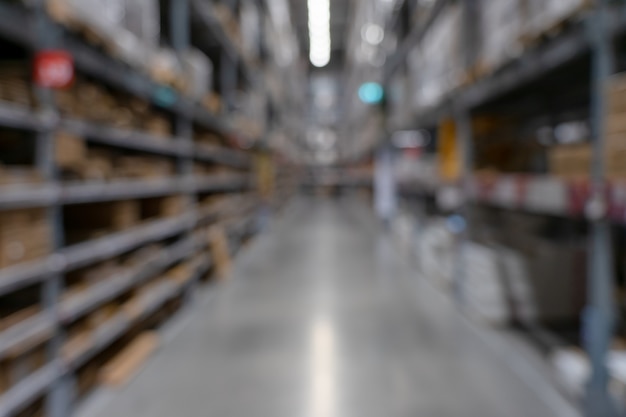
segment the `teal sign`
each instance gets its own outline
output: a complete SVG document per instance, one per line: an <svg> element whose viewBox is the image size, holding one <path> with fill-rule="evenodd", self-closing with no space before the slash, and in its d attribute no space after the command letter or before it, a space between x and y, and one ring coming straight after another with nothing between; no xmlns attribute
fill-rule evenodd
<svg viewBox="0 0 626 417"><path fill-rule="evenodd" d="M361 101L367 104L377 104L382 101L384 96L384 92L383 88L380 84L372 82L368 82L361 85L358 92Z"/></svg>

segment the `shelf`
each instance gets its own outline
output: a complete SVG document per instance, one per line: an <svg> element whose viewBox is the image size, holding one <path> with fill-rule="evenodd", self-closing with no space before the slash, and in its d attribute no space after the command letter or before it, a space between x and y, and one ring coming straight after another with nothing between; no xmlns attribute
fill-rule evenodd
<svg viewBox="0 0 626 417"><path fill-rule="evenodd" d="M0 333L0 359L17 352L25 352L24 346L32 346L40 343L48 339L54 333L55 325L55 320L52 314L45 311L34 316L24 320Z"/></svg>
<svg viewBox="0 0 626 417"><path fill-rule="evenodd" d="M120 180L112 182L85 182L64 184L60 186L46 185L0 186L0 210L8 210L50 206L57 203L62 205L92 203L131 199L139 199L165 196L189 192L233 191L247 189L250 185L250 180L246 174L229 175L217 175L196 176L189 178L180 177L149 180Z"/></svg>
<svg viewBox="0 0 626 417"><path fill-rule="evenodd" d="M419 44L426 33L435 21L451 2L451 0L436 0L436 3L433 4L432 8L423 25L419 22L413 25L411 30L407 36L401 42L396 52L389 58L385 67L384 79L387 81L393 76L395 72L402 63L405 62L409 54L414 47Z"/></svg>
<svg viewBox="0 0 626 417"><path fill-rule="evenodd" d="M192 156L199 160L229 166L235 168L246 169L250 167L251 163L250 158L242 152L226 148L214 147L203 145L197 145Z"/></svg>
<svg viewBox="0 0 626 417"><path fill-rule="evenodd" d="M35 372L13 387L0 398L0 417L9 417L26 405L30 404L38 397L46 392L62 376L64 368L76 369L85 363L121 337L138 321L156 312L163 304L181 293L186 285L177 283L166 281L143 296L139 302L139 308L131 313L123 310L98 328L85 344L81 350L65 357L63 362L57 360L49 363L39 370ZM208 257L197 263L187 282L191 281L207 271L211 263ZM47 328L51 328L50 324L46 323Z"/></svg>
<svg viewBox="0 0 626 417"><path fill-rule="evenodd" d="M46 392L62 375L63 369L59 361L53 361L38 370L3 394L0 398L0 417L11 417L23 407L31 403Z"/></svg>
<svg viewBox="0 0 626 417"><path fill-rule="evenodd" d="M474 83L451 91L436 105L417 112L410 119L414 125L426 127L435 126L443 117L451 117L454 113L454 106L458 109L472 110L492 102L516 90L521 89L544 76L591 52L591 46L592 40L586 25L582 22L540 45L528 49L518 58L512 60L492 74L480 79ZM626 15L621 10L610 14L608 30L612 38L622 35L626 30Z"/></svg>
<svg viewBox="0 0 626 417"><path fill-rule="evenodd" d="M72 54L77 69L112 86L154 103L158 106L176 113L193 119L204 127L221 135L237 136L234 132L216 116L208 112L200 105L183 96L178 92L167 86L157 83L141 72L72 36L61 26L55 23L50 22L63 36L60 45ZM36 30L34 30L34 15L32 11L22 6L13 5L2 2L0 6L0 36L17 42L23 47L33 50L37 49ZM0 124L7 124L12 123L23 128L42 128L40 120L32 120L32 112L5 115L0 105ZM16 116L8 119L4 116ZM224 31L220 28L216 31Z"/></svg>
<svg viewBox="0 0 626 417"><path fill-rule="evenodd" d="M67 323L74 321L87 312L135 287L151 277L161 272L171 265L191 255L200 247L194 239L187 239L162 250L142 262L140 266L131 269L120 273L116 273L114 277L109 278L87 290L62 302L60 314L62 322Z"/></svg>
<svg viewBox="0 0 626 417"><path fill-rule="evenodd" d="M42 114L38 112L19 105L4 101L0 101L0 126L11 128L28 130L39 131L52 127L54 124L54 118L50 117L47 118Z"/></svg>
<svg viewBox="0 0 626 417"><path fill-rule="evenodd" d="M89 264L115 257L144 244L165 239L191 228L195 224L196 218L195 213L188 213L179 217L167 219L157 220L120 232L101 238L71 246L60 251L59 254L65 259L65 270L76 269Z"/></svg>
<svg viewBox="0 0 626 417"><path fill-rule="evenodd" d="M164 303L178 295L184 289L184 284L180 284L170 281L165 281L144 295L138 302L138 307L131 310L123 310L115 316L99 327L80 350L69 355L66 359L68 366L72 369L76 369L88 361L118 339L138 321L152 314L160 308ZM193 272L188 281L207 270L209 266L209 260L199 265L197 269Z"/></svg>
<svg viewBox="0 0 626 417"><path fill-rule="evenodd" d="M81 137L90 142L105 145L128 149L153 153L169 156L178 156L185 152L184 144L177 138L165 138L138 131L127 130L112 128L78 120L65 119L61 121L61 129L66 130Z"/></svg>
<svg viewBox="0 0 626 417"><path fill-rule="evenodd" d="M64 185L61 189L60 196L60 202L63 204L75 204L101 202L128 199L137 199L170 195L182 192L182 179L176 178L164 178L166 179L143 180L120 180L108 183L104 182L91 182L85 183Z"/></svg>
<svg viewBox="0 0 626 417"><path fill-rule="evenodd" d="M34 184L27 184L23 185L0 186L0 210L11 210L38 207L44 207L49 206L58 202L61 191L59 187Z"/></svg>
<svg viewBox="0 0 626 417"><path fill-rule="evenodd" d="M0 269L0 296L40 282L47 278L48 274L62 271L64 267L64 262L62 257L52 255L43 259L14 266Z"/></svg>
<svg viewBox="0 0 626 417"><path fill-rule="evenodd" d="M199 193L242 190L251 187L251 181L247 175L221 175L211 175L203 177L198 177L194 179L193 184L194 189Z"/></svg>
<svg viewBox="0 0 626 417"><path fill-rule="evenodd" d="M71 246L40 260L22 264L0 270L0 296L8 293L45 280L50 273L61 273L93 263L111 258L145 244L167 238L190 228L196 222L196 215L190 213L177 218L153 221L122 232L114 233L108 236Z"/></svg>
<svg viewBox="0 0 626 417"><path fill-rule="evenodd" d="M194 10L193 17L197 18L206 29L233 61L240 63L244 77L251 85L255 82L246 60L239 49L235 45L227 33L221 22L216 18L210 1L206 0L192 0L191 4Z"/></svg>
<svg viewBox="0 0 626 417"><path fill-rule="evenodd" d="M502 175L495 176L475 176L470 179L468 188L470 200L476 203L484 204L505 209L514 210L541 215L551 215L570 218L584 218L586 206L592 196L592 188L589 179L567 179L546 175ZM607 194L608 200L608 217L617 224L626 224L626 180L609 182ZM413 194L435 195L442 190L453 188L459 189L458 185L439 183L431 181L425 182L415 181L409 184L405 183L400 185L400 192L406 195Z"/></svg>

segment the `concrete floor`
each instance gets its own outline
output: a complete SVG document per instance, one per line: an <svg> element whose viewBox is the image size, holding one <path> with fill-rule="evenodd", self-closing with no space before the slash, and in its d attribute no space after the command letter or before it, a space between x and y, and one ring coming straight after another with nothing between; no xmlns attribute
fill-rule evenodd
<svg viewBox="0 0 626 417"><path fill-rule="evenodd" d="M507 347L480 336L493 330L480 329L463 318L444 297L419 278L379 230L369 211L355 201L299 200L238 258L232 279L211 289L210 301L197 304L187 321L130 385L120 392L110 392L91 402L79 415L93 417L195 417L199 416L234 417L507 417L576 416L576 412L556 394L554 389Z"/></svg>

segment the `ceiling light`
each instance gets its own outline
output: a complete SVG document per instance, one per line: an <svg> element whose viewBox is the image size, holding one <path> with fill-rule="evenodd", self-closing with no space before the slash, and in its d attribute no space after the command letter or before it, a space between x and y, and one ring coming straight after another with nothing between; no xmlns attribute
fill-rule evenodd
<svg viewBox="0 0 626 417"><path fill-rule="evenodd" d="M380 26L376 24L370 24L363 25L361 33L362 38L367 42L372 45L379 45L384 39L384 29Z"/></svg>
<svg viewBox="0 0 626 417"><path fill-rule="evenodd" d="M310 53L309 57L312 64L317 67L324 67L330 62L331 52L330 14L330 5L329 0L308 0L308 21L310 45Z"/></svg>

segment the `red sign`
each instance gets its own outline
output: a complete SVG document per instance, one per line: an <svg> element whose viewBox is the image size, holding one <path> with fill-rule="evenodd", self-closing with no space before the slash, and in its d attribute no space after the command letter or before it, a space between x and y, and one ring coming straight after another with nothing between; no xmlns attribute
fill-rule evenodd
<svg viewBox="0 0 626 417"><path fill-rule="evenodd" d="M34 80L36 84L44 88L61 89L69 87L73 82L75 74L74 69L74 62L72 56L67 51L59 50L45 50L37 53L34 60Z"/></svg>

